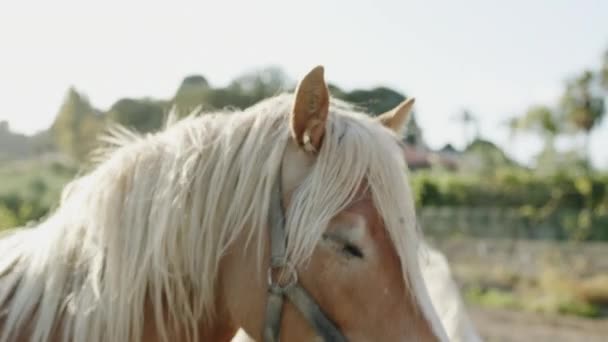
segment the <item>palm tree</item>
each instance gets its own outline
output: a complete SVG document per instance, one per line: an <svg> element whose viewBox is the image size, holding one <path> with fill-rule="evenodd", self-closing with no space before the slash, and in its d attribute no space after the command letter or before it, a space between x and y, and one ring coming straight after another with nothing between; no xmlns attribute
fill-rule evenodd
<svg viewBox="0 0 608 342"><path fill-rule="evenodd" d="M472 114L472 112L467 109L464 109L458 114L452 117L453 120L461 123L463 132L463 138L464 148L471 144L475 139L479 137L479 124L478 120L476 116ZM469 132L469 128L472 124L475 130L473 138L469 137L470 136Z"/></svg>
<svg viewBox="0 0 608 342"><path fill-rule="evenodd" d="M589 140L593 129L598 126L605 114L605 108L603 94L599 93L596 81L597 75L589 71L585 71L580 75L567 83L565 92L561 99L561 109L566 120L572 124L576 130L584 133L585 139L584 143L585 157L589 164L590 159Z"/></svg>

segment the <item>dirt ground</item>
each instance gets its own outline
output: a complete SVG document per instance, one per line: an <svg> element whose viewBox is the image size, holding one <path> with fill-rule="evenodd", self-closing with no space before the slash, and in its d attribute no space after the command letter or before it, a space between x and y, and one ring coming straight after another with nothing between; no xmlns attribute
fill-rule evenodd
<svg viewBox="0 0 608 342"><path fill-rule="evenodd" d="M440 250L444 253L450 262L455 280L461 285L469 283L483 283L502 286L506 283L494 280L508 279L513 275L517 279L538 280L539 275L543 275L548 270L557 270L576 279L608 273L608 258L605 257L608 243L587 243L579 244L563 242L520 240L461 238L435 241ZM517 341L548 342L608 342L608 317L601 319L589 319L575 316L535 314L531 312L511 311L506 309L482 308L471 303L468 309L478 331L485 342L513 342ZM507 278L496 278L495 275L507 275Z"/></svg>
<svg viewBox="0 0 608 342"><path fill-rule="evenodd" d="M507 342L524 341L545 342L604 342L608 341L608 319L589 319L567 316L547 316L538 314L471 307L469 311L476 327L485 342Z"/></svg>

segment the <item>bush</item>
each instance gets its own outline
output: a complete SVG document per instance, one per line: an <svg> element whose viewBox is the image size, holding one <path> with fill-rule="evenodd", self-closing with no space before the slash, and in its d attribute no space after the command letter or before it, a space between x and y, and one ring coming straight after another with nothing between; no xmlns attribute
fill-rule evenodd
<svg viewBox="0 0 608 342"><path fill-rule="evenodd" d="M6 195L0 196L0 229L4 229L9 228L26 225L29 222L38 220L49 212L49 207L42 204L37 198L27 197L21 197L19 194L13 193Z"/></svg>
<svg viewBox="0 0 608 342"><path fill-rule="evenodd" d="M443 173L424 171L413 173L411 180L417 207L457 207L514 209L518 214L519 218L526 221L531 227L543 224L551 224L561 231L565 237L581 240L608 240L608 174L590 174L584 175L559 173L549 176L543 176L527 170L506 168L498 170L494 175L483 177L475 174Z"/></svg>
<svg viewBox="0 0 608 342"><path fill-rule="evenodd" d="M3 205L0 204L0 231L4 229L15 227L19 225L19 221L14 212Z"/></svg>
<svg viewBox="0 0 608 342"><path fill-rule="evenodd" d="M10 163L0 169L0 217L0 229L26 225L31 221L37 221L46 215L50 210L58 205L60 193L64 185L72 178L76 171L76 167L57 161L32 160L28 161Z"/></svg>

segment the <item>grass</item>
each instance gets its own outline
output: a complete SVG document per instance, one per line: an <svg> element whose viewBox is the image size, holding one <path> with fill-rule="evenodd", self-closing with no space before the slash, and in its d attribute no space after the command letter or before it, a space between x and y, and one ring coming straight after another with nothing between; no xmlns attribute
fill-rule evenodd
<svg viewBox="0 0 608 342"><path fill-rule="evenodd" d="M479 277L469 280L464 292L464 297L467 302L484 307L517 310L549 314L560 314L591 318L601 317L605 315L603 308L608 304L608 274L600 274L588 277L579 277L574 274L564 272L552 267L545 267L535 279L525 279L493 274L494 279L483 279ZM510 283L505 282L505 279L511 279Z"/></svg>
<svg viewBox="0 0 608 342"><path fill-rule="evenodd" d="M601 306L578 298L564 297L549 295L535 296L531 294L524 295L502 290L494 289L489 289L483 290L477 287L467 289L464 293L465 300L469 303L489 308L495 308L554 314L562 314L590 318L596 318L602 316Z"/></svg>
<svg viewBox="0 0 608 342"><path fill-rule="evenodd" d="M495 289L483 289L478 286L474 286L465 291L464 296L466 301L482 306L492 308L497 308L520 309L522 306L519 300L512 292Z"/></svg>

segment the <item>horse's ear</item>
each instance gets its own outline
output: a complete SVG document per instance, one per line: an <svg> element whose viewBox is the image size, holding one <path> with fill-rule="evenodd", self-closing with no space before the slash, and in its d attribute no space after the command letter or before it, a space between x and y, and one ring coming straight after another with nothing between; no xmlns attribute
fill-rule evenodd
<svg viewBox="0 0 608 342"><path fill-rule="evenodd" d="M405 128L408 122L410 112L414 104L415 100L413 97L404 101L394 108L378 116L377 119L379 121L385 126L393 131L398 134L401 134Z"/></svg>
<svg viewBox="0 0 608 342"><path fill-rule="evenodd" d="M318 151L321 147L324 135L329 109L329 91L326 83L324 79L324 68L321 66L317 66L310 71L299 83L295 92L295 98L290 120L292 136L299 146L308 152L313 153Z"/></svg>

